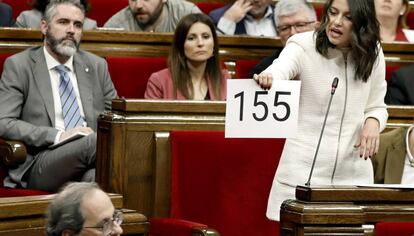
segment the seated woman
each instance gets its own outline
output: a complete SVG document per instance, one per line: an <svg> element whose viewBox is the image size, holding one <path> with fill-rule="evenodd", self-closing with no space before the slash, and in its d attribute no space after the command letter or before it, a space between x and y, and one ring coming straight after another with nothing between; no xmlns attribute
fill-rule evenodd
<svg viewBox="0 0 414 236"><path fill-rule="evenodd" d="M49 0L31 0L33 1L29 4L34 8L31 10L22 11L19 15L16 20L16 26L22 28L40 28L40 23L45 10L49 2ZM97 28L97 23L96 21L86 17L84 22L83 29L88 30ZM89 5L87 0L80 0L80 3L84 6L86 13L89 9Z"/></svg>
<svg viewBox="0 0 414 236"><path fill-rule="evenodd" d="M380 24L380 33L381 41L384 42L402 41L407 42L408 40L402 29L404 25L403 22L404 16L408 10L409 4L409 0L375 0L375 5L377 18Z"/></svg>
<svg viewBox="0 0 414 236"><path fill-rule="evenodd" d="M174 99L183 100L187 99L194 100L225 100L226 96L226 81L230 76L227 70L222 70L220 66L218 47L218 40L214 25L210 18L203 14L190 14L182 18L176 28L172 45L169 57L169 67L152 74L149 79L145 93L145 98L150 99Z"/></svg>

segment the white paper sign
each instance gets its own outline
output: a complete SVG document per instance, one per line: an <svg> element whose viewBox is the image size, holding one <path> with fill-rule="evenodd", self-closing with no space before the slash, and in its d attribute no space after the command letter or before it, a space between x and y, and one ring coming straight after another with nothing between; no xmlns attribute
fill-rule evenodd
<svg viewBox="0 0 414 236"><path fill-rule="evenodd" d="M300 90L301 81L273 80L272 89L266 91L260 88L256 82L252 79L232 79L227 81L227 96L226 109L225 132L225 137L246 138L285 138L294 137L297 132L298 111Z"/></svg>

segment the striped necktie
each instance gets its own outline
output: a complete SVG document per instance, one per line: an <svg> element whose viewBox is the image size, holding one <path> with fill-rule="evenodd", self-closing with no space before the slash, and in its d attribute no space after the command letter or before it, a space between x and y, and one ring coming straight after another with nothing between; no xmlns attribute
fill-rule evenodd
<svg viewBox="0 0 414 236"><path fill-rule="evenodd" d="M69 77L68 73L67 73L69 69L63 65L59 65L55 67L60 76L59 93L61 101L62 111L65 126L65 130L77 127L78 126L82 126L84 121L80 114L80 110L79 105L77 101L74 89Z"/></svg>

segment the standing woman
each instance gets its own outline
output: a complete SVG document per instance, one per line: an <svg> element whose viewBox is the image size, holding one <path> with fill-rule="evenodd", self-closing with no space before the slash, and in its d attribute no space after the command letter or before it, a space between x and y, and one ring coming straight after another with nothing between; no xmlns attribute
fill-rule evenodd
<svg viewBox="0 0 414 236"><path fill-rule="evenodd" d="M408 10L409 6L409 0L375 0L376 14L378 20L380 24L380 34L382 42L404 41L408 41L407 38L402 29L404 25L404 17Z"/></svg>
<svg viewBox="0 0 414 236"><path fill-rule="evenodd" d="M271 87L273 79L298 79L302 81L299 106L298 131L296 138L287 139L283 152L273 183L268 202L267 216L274 220L279 220L279 211L281 203L287 199L295 199L295 185L303 185L307 182L322 125L329 100L332 82L335 77L339 77L339 84L333 97L332 104L321 143L311 182L311 185L326 184L366 184L373 183L373 168L369 159L378 151L379 143L379 133L384 129L388 115L384 101L386 89L384 56L379 41L379 27L375 13L374 0L329 0L325 3L324 12L320 26L314 31L294 35L288 41L286 46L279 56L264 72L258 75L254 75L254 79L264 88Z"/></svg>
<svg viewBox="0 0 414 236"><path fill-rule="evenodd" d="M227 70L222 70L220 65L218 49L218 40L214 25L209 17L200 13L195 14L189 14L181 19L176 28L169 58L169 67L160 71L153 73L149 79L145 93L145 98L149 99L208 100L225 100L226 96L226 81L230 76Z"/></svg>

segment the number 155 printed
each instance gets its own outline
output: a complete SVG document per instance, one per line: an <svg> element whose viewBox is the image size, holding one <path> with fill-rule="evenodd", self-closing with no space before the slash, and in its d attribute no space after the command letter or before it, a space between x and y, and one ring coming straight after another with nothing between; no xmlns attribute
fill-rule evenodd
<svg viewBox="0 0 414 236"><path fill-rule="evenodd" d="M225 136L230 137L247 138L251 137L258 138L284 138L293 137L297 131L298 109L300 89L301 81L274 80L272 88L268 91L261 89L253 79L233 79L227 81L227 94L226 111Z"/></svg>

